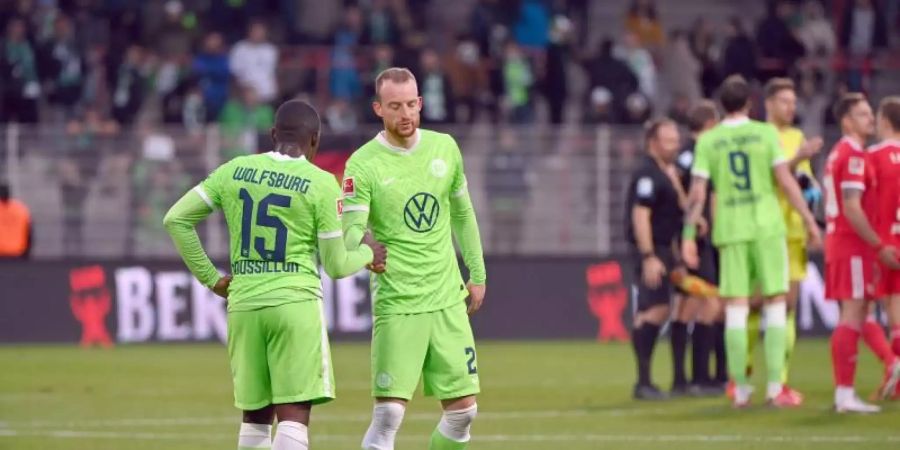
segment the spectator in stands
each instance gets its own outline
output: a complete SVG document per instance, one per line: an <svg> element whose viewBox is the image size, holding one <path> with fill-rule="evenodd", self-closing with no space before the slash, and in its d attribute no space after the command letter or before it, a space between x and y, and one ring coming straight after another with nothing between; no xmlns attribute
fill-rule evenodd
<svg viewBox="0 0 900 450"><path fill-rule="evenodd" d="M221 127L224 141L226 160L244 154L255 153L259 144L259 137L266 134L271 128L274 118L274 109L268 104L262 102L252 86L240 86L238 94L238 98L229 100L224 107L219 120Z"/></svg>
<svg viewBox="0 0 900 450"><path fill-rule="evenodd" d="M550 117L550 123L558 125L562 123L564 118L564 109L568 99L567 80L567 71L570 54L570 42L574 37L572 23L566 16L557 15L553 20L550 32L550 42L547 48L546 56L543 66L543 73L541 79L541 89L549 107Z"/></svg>
<svg viewBox="0 0 900 450"><path fill-rule="evenodd" d="M691 49L687 34L680 30L672 32L664 56L664 73L668 82L668 94L674 98L678 98L690 104L702 97L700 82L702 68Z"/></svg>
<svg viewBox="0 0 900 450"><path fill-rule="evenodd" d="M230 76L228 59L222 34L213 31L205 36L202 49L194 58L192 65L193 72L201 87L207 120L216 121L228 97L228 93Z"/></svg>
<svg viewBox="0 0 900 450"><path fill-rule="evenodd" d="M689 33L690 38L691 48L695 56L700 63L701 69L700 81L704 97L712 97L714 92L719 86L720 79L717 54L716 41L712 28L707 20L702 17L700 17L695 20Z"/></svg>
<svg viewBox="0 0 900 450"><path fill-rule="evenodd" d="M358 123L358 118L356 109L345 100L337 99L330 104L326 109L324 114L324 118L331 132L338 134L345 134L353 132L356 128Z"/></svg>
<svg viewBox="0 0 900 450"><path fill-rule="evenodd" d="M239 83L252 87L257 94L260 101L268 103L276 99L277 94L276 71L278 60L278 52L276 47L268 41L266 25L260 21L253 21L249 26L247 38L239 42L232 48L229 61L231 72Z"/></svg>
<svg viewBox="0 0 900 450"><path fill-rule="evenodd" d="M473 38L465 35L459 37L447 60L447 74L453 90L453 94L457 102L457 110L461 113L457 117L457 122L471 123L475 121L479 111L479 105L482 99L488 95L487 74L482 59L479 47Z"/></svg>
<svg viewBox="0 0 900 450"><path fill-rule="evenodd" d="M867 57L872 55L875 51L885 48L888 44L886 19L878 3L871 0L853 0L845 6L840 27L841 32L840 39L841 48L850 55Z"/></svg>
<svg viewBox="0 0 900 450"><path fill-rule="evenodd" d="M760 63L759 78L763 83L774 77L786 77L796 61L804 55L805 51L803 44L798 41L788 26L787 19L792 13L792 4L786 0L769 0L767 7L767 15L758 25L756 33L756 39L760 56Z"/></svg>
<svg viewBox="0 0 900 450"><path fill-rule="evenodd" d="M81 97L86 72L84 59L80 49L76 45L71 22L66 16L58 16L54 22L52 36L38 50L38 70L43 81L43 91L47 94L47 99L53 110L54 121L61 122L71 119L77 104Z"/></svg>
<svg viewBox="0 0 900 450"><path fill-rule="evenodd" d="M191 180L183 172L177 159L170 156L162 158L149 158L146 154L135 162L132 173L134 209L133 225L130 243L132 256L171 256L172 247L168 241L163 219L171 204L190 188Z"/></svg>
<svg viewBox="0 0 900 450"><path fill-rule="evenodd" d="M0 122L37 123L39 117L38 112L38 100L41 92L37 68L37 63L34 51L26 36L26 24L21 18L12 18L7 24L5 38L2 42L0 57L0 95L2 95L2 104L0 104Z"/></svg>
<svg viewBox="0 0 900 450"><path fill-rule="evenodd" d="M625 62L638 79L639 91L647 97L651 99L655 98L657 91L657 74L655 64L649 51L645 48L641 46L638 36L632 32L627 32L624 37L620 46L616 47L616 56Z"/></svg>
<svg viewBox="0 0 900 450"><path fill-rule="evenodd" d="M727 39L722 57L722 76L727 77L735 74L739 74L747 80L752 80L756 79L757 73L757 54L755 44L752 39L748 34L739 17L733 17L729 19L726 29Z"/></svg>
<svg viewBox="0 0 900 450"><path fill-rule="evenodd" d="M21 201L11 198L10 187L6 184L0 184L0 259L25 259L29 258L33 244L33 227L30 212L27 206Z"/></svg>
<svg viewBox="0 0 900 450"><path fill-rule="evenodd" d="M798 37L805 47L807 56L829 58L835 53L836 47L836 36L832 25L825 15L823 6L818 0L807 0L804 6L803 22L798 32Z"/></svg>
<svg viewBox="0 0 900 450"><path fill-rule="evenodd" d="M549 42L550 18L550 13L544 1L540 0L522 0L517 20L513 27L513 35L516 41L520 46L529 50L541 50L545 49Z"/></svg>
<svg viewBox="0 0 900 450"><path fill-rule="evenodd" d="M120 125L129 126L133 124L143 104L146 82L142 71L143 55L143 49L137 45L133 45L127 50L126 59L117 71L113 89L112 110L112 116Z"/></svg>
<svg viewBox="0 0 900 450"><path fill-rule="evenodd" d="M640 44L646 48L657 49L661 47L664 43L665 38L663 28L658 18L656 6L654 0L633 0L627 14L625 26L626 30L636 35Z"/></svg>
<svg viewBox="0 0 900 450"><path fill-rule="evenodd" d="M533 118L533 104L531 96L531 90L534 78L531 66L519 46L514 42L510 41L506 47L503 64L504 102L507 112L507 119L512 123L522 124L531 122Z"/></svg>
<svg viewBox="0 0 900 450"><path fill-rule="evenodd" d="M331 58L331 67L329 85L330 93L333 98L345 100L352 103L361 96L361 82L356 57L356 52L363 35L362 15L358 7L351 7L346 10L343 24L335 33Z"/></svg>
<svg viewBox="0 0 900 450"><path fill-rule="evenodd" d="M383 44L376 46L373 52L374 56L370 69L366 72L362 81L365 91L365 96L374 98L375 86L375 80L378 74L384 70L398 65L396 62L393 47ZM365 111L370 111L371 107L367 102L361 107ZM372 121L380 120L374 114L370 114Z"/></svg>
<svg viewBox="0 0 900 450"><path fill-rule="evenodd" d="M455 109L456 105L451 84L442 64L438 53L432 49L424 49L421 54L417 75L420 93L423 98L423 108L421 114L422 122L428 124L447 124L455 121Z"/></svg>
<svg viewBox="0 0 900 450"><path fill-rule="evenodd" d="M628 96L637 91L639 86L637 77L627 64L613 54L614 43L609 39L605 39L601 45L600 53L586 65L589 81L587 113L584 122L591 123L624 120L625 114L625 102Z"/></svg>
<svg viewBox="0 0 900 450"><path fill-rule="evenodd" d="M109 89L110 83L107 78L106 47L101 44L96 44L88 48L86 55L86 75L79 107L83 110L88 110L105 111L109 109L110 101L110 96Z"/></svg>
<svg viewBox="0 0 900 450"><path fill-rule="evenodd" d="M164 14L163 23L159 29L154 35L154 40L157 52L164 58L175 55L179 55L186 54L190 52L196 29L196 18L190 19L194 16L186 16L182 2L178 0L168 0L163 4Z"/></svg>
<svg viewBox="0 0 900 450"><path fill-rule="evenodd" d="M365 35L364 42L368 44L383 44L392 45L399 41L398 36L399 32L396 18L387 0L373 0L370 4L370 8L366 12Z"/></svg>

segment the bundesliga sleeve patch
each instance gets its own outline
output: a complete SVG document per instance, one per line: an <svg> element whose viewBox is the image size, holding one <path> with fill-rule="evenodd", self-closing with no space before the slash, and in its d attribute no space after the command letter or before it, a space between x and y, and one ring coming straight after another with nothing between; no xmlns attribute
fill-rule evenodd
<svg viewBox="0 0 900 450"><path fill-rule="evenodd" d="M652 179L648 177L644 177L639 179L636 185L636 195L642 198L647 198L652 196L654 189L654 185Z"/></svg>
<svg viewBox="0 0 900 450"><path fill-rule="evenodd" d="M336 200L336 206L338 220L342 218L343 208L343 200L339 198L339 199Z"/></svg>
<svg viewBox="0 0 900 450"><path fill-rule="evenodd" d="M848 172L853 175L863 175L865 167L865 162L863 158L857 157L850 157L848 164Z"/></svg>
<svg viewBox="0 0 900 450"><path fill-rule="evenodd" d="M355 197L355 184L354 177L348 177L344 179L342 189L344 198L351 198Z"/></svg>

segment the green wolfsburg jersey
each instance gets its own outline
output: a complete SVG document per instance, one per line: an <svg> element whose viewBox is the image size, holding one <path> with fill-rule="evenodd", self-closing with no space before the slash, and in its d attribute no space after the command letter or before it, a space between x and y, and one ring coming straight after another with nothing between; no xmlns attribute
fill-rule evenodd
<svg viewBox="0 0 900 450"><path fill-rule="evenodd" d="M692 170L693 175L709 179L713 184L716 197L713 222L713 243L718 246L764 238L785 235L785 226L777 195L779 189L774 178L773 167L785 161L781 149L777 130L770 124L746 119L728 119L701 136L697 144L696 156Z"/></svg>
<svg viewBox="0 0 900 450"><path fill-rule="evenodd" d="M409 314L440 310L456 304L467 296L452 240L451 223L451 197L467 195L466 179L460 151L452 136L419 128L417 143L410 150L394 148L381 133L356 151L346 163L343 188L345 213L369 210L369 225L376 239L386 245L388 252L386 273L372 275L371 286L375 314Z"/></svg>
<svg viewBox="0 0 900 450"><path fill-rule="evenodd" d="M222 208L230 235L230 256L232 280L229 290L228 311L245 311L287 303L321 298L321 284L317 262L317 239L340 237L342 233L339 214L340 190L334 175L320 169L303 158L294 158L271 151L270 153L238 157L222 165L195 189L212 208Z"/></svg>

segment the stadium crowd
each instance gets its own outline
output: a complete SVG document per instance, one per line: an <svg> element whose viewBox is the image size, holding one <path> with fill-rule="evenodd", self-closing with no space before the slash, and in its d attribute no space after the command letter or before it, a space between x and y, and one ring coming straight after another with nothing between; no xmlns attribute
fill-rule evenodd
<svg viewBox="0 0 900 450"><path fill-rule="evenodd" d="M173 0L146 2L134 0L7 0L0 14L4 52L0 56L2 95L0 122L29 123L89 122L93 116L113 130L143 121L197 127L213 121L233 129L267 128L277 102L299 96L315 96L332 131L345 132L376 119L368 111L373 74L393 65L411 67L422 79L425 123L473 122L481 117L512 123L548 122L635 123L666 113L685 124L688 106L711 93L726 76L737 73L760 84L775 76L792 76L799 84L801 119L813 125L830 120L826 105L844 91L866 91L892 37L888 30L899 20L897 3L872 0L770 0L766 15L753 24L740 16L719 24L701 16L687 29L675 29L663 23L654 0L636 0L623 14L622 34L606 36L588 27L590 2L583 0L480 0L468 3L462 21L441 17L440 3L426 0L366 0L322 3L302 0L230 1Z"/></svg>

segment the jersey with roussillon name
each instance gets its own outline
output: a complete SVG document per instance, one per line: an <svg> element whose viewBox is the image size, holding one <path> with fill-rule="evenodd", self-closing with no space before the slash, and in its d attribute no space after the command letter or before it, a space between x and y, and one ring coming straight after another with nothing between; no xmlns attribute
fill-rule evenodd
<svg viewBox="0 0 900 450"><path fill-rule="evenodd" d="M320 277L316 258L319 238L341 238L340 201L340 188L334 176L310 163L304 157L294 158L278 153L270 153L238 157L222 165L195 189L210 207L222 209L230 235L230 254L232 281L229 288L228 311L246 311L293 302L320 299L322 295Z"/></svg>
<svg viewBox="0 0 900 450"><path fill-rule="evenodd" d="M718 246L751 241L762 238L785 237L785 225L777 194L778 190L773 175L773 167L785 161L779 142L777 131L772 125L744 118L726 120L701 136L697 144L692 175L712 180L716 194L713 222L713 244Z"/></svg>
<svg viewBox="0 0 900 450"><path fill-rule="evenodd" d="M354 211L369 211L369 225L375 238L388 248L387 269L383 274L372 274L371 285L374 313L378 315L419 313L440 310L459 303L468 293L463 282L452 240L451 227L451 198L468 194L461 153L454 139L449 135L419 128L417 143L409 150L396 148L387 141L381 133L357 150L347 162L343 185L344 211L348 214Z"/></svg>
<svg viewBox="0 0 900 450"><path fill-rule="evenodd" d="M866 213L882 240L893 245L900 245L900 141L889 140L871 147L868 151L867 158L868 166L873 184L871 191L866 194L871 197L871 201L867 203Z"/></svg>
<svg viewBox="0 0 900 450"><path fill-rule="evenodd" d="M826 236L825 250L827 258L839 258L853 256L868 255L869 247L858 235L846 217L845 212L842 191L849 189L863 191L862 203L865 210L869 209L867 205L871 196L866 191L872 182L870 173L867 169L867 154L860 144L845 135L834 147L827 161L823 181L825 192Z"/></svg>

